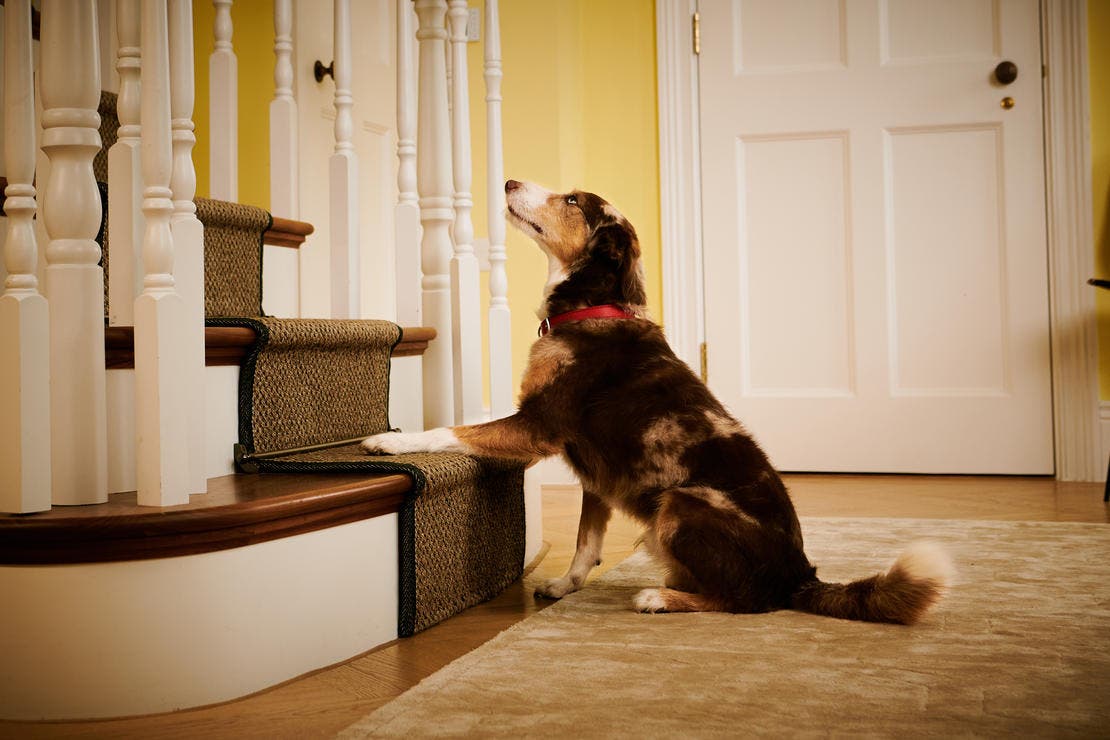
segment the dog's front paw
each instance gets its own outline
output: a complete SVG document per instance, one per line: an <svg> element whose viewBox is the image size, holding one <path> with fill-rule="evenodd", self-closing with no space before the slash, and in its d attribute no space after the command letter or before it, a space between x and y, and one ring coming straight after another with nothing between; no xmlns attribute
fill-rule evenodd
<svg viewBox="0 0 1110 740"><path fill-rule="evenodd" d="M653 588L651 589L644 589L637 593L633 598L633 605L636 611L644 613L654 613L666 611L666 604L659 589Z"/></svg>
<svg viewBox="0 0 1110 740"><path fill-rule="evenodd" d="M568 594L577 591L580 585L575 583L571 578L565 576L548 580L539 585L535 590L536 596L554 599L559 599Z"/></svg>
<svg viewBox="0 0 1110 740"><path fill-rule="evenodd" d="M392 455L401 454L407 451L409 446L405 442L406 434L395 432L386 432L369 437L361 442L361 447L367 454L382 455Z"/></svg>

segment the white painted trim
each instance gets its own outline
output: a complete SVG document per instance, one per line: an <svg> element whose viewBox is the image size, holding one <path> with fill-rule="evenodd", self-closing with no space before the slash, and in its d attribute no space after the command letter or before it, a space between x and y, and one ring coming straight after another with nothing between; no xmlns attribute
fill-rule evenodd
<svg viewBox="0 0 1110 740"><path fill-rule="evenodd" d="M1110 460L1110 401L1101 401L1099 408L1099 428L1101 461ZM1098 479L1101 482L1106 480L1106 470L1105 465L1102 472Z"/></svg>
<svg viewBox="0 0 1110 740"><path fill-rule="evenodd" d="M1093 294L1085 282L1094 265L1090 169L1087 63L1086 0L1046 0L1042 5L1044 60L1048 68L1045 89L1045 124L1048 237L1050 284L1056 477L1062 480L1100 480L1105 474L1105 457L1099 449L1097 348ZM663 261L664 321L674 350L688 362L696 361L697 344L703 339L704 296L701 287L701 210L697 108L697 64L690 50L690 18L697 0L656 0L659 129L660 133L660 191Z"/></svg>
<svg viewBox="0 0 1110 740"><path fill-rule="evenodd" d="M691 22L698 0L658 0L656 4L661 222L663 297L663 321L669 341L677 355L697 370L700 364L699 347L705 336L702 254L699 136L698 67L692 49Z"/></svg>
<svg viewBox="0 0 1110 740"><path fill-rule="evenodd" d="M0 567L0 591L6 598L0 614L0 652L4 657L4 681L0 691L0 718L9 719L102 718L173 711L235 699L347 659L396 638L398 600L397 515L391 514L239 548L182 557L89 564Z"/></svg>
<svg viewBox="0 0 1110 740"><path fill-rule="evenodd" d="M1048 222L1051 344L1056 448L1056 478L1063 480L1099 480L1105 473L1105 456L1101 455L1098 431L1098 365L1094 291L1084 283L1094 268L1087 39L1087 0L1047 0L1042 5L1042 47L1047 71L1044 88L1045 108L1046 196Z"/></svg>

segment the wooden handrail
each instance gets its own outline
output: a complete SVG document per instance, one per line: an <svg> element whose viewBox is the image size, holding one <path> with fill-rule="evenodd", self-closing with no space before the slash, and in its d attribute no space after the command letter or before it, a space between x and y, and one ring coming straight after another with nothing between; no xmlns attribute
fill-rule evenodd
<svg viewBox="0 0 1110 740"><path fill-rule="evenodd" d="M255 331L247 327L205 327L206 366L233 366L240 365L244 356L256 337ZM134 328L129 326L110 326L105 328L106 369L125 369L134 367ZM435 329L428 327L403 327L401 340L394 349L392 356L397 357L422 355L436 335Z"/></svg>

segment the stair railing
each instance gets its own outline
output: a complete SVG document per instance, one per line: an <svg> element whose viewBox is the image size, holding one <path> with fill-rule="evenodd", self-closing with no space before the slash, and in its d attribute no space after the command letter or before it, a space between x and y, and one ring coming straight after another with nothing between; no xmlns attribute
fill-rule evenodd
<svg viewBox="0 0 1110 740"><path fill-rule="evenodd" d="M487 191L489 258L489 313L488 318L489 352L490 414L493 419L505 417L514 412L511 358L511 319L507 295L508 289L505 242L505 202L501 107L502 98L501 87L502 73L498 0L485 0L485 19L486 23L484 76L486 85L487 119Z"/></svg>
<svg viewBox="0 0 1110 740"><path fill-rule="evenodd" d="M4 151L8 183L5 192L4 212L8 219L4 255L7 275L0 298L0 400L0 484L0 512L25 513L47 510L51 505L51 427L49 374L44 370L50 365L49 305L39 290L36 273L37 243L32 221L36 210L34 93L33 88L31 11L30 0L7 0L4 17Z"/></svg>
<svg viewBox="0 0 1110 740"><path fill-rule="evenodd" d="M204 229L195 212L196 174L192 154L196 141L192 117L195 97L192 0L169 0L168 12L170 95L170 107L172 138L172 174L170 183L174 210L170 222L173 243L174 275L178 292L185 305L185 324L181 340L184 355L181 379L186 384L182 392L186 399L188 419L186 429L188 457L187 482L188 494L207 492L205 441L205 314Z"/></svg>
<svg viewBox="0 0 1110 740"><path fill-rule="evenodd" d="M329 159L329 187L331 243L331 301L333 318L361 319L360 214L358 170L358 157L352 141L354 130L351 87L351 23L350 0L334 0L333 66L335 122L334 126L335 148Z"/></svg>
<svg viewBox="0 0 1110 740"><path fill-rule="evenodd" d="M397 118L398 200L394 210L394 218L397 322L406 326L422 326L420 239L420 212L417 197L416 132L416 99L414 13L412 0L396 0L396 96Z"/></svg>
<svg viewBox="0 0 1110 740"><path fill-rule="evenodd" d="M212 0L215 11L214 24L214 48L209 60L209 95L210 197L233 202L238 200L238 79L237 60L232 43L233 27L231 12L232 0Z"/></svg>
<svg viewBox="0 0 1110 740"><path fill-rule="evenodd" d="M424 355L423 376L425 426L429 428L455 424L455 415L452 349L453 345L450 264L453 250L450 228L454 219L450 127L448 112L446 69L446 19L447 0L416 0L415 7L419 22L416 36L419 48L418 132L416 153L420 214L422 227L421 252L422 279L421 284L423 323L436 329L437 337Z"/></svg>
<svg viewBox="0 0 1110 740"><path fill-rule="evenodd" d="M93 159L101 147L98 106L101 91L95 4L44 0L41 9L41 52L42 148L50 164L42 197L42 214L49 240L46 247L45 294L50 306L50 346L52 498L53 504L98 504L107 500L107 428L103 301L104 286L100 247L95 240L101 223L100 196L93 171Z"/></svg>
<svg viewBox="0 0 1110 740"><path fill-rule="evenodd" d="M295 220L300 218L299 197L299 180L298 109L293 90L294 74L292 57L293 49L293 0L274 0L274 49L275 61L274 72L275 94L269 108L270 144L270 210L274 215Z"/></svg>
<svg viewBox="0 0 1110 740"><path fill-rule="evenodd" d="M455 215L452 232L454 251L450 264L452 325L454 420L456 424L473 424L484 420L483 401L481 320L479 269L473 246L471 178L471 152L468 67L467 62L467 24L469 16L467 0L450 0L448 18L450 27L452 155Z"/></svg>

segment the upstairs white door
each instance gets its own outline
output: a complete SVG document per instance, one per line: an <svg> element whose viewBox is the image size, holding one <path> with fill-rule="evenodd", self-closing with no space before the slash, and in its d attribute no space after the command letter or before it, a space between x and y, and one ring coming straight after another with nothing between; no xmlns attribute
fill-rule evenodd
<svg viewBox="0 0 1110 740"><path fill-rule="evenodd" d="M712 388L746 424L779 469L802 471L1052 474L1053 460L1042 133L1040 26L1037 0L702 0L699 69L708 374ZM996 64L1014 61L1019 76L1007 86L995 79Z"/></svg>

